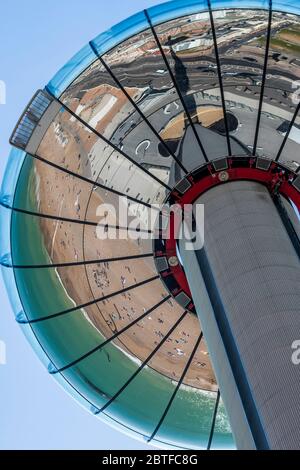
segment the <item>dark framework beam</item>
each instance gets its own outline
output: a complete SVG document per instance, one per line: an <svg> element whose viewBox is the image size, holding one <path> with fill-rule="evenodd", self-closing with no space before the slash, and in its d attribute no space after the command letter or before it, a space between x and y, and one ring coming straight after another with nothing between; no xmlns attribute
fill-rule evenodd
<svg viewBox="0 0 300 470"><path fill-rule="evenodd" d="M100 223L85 220L75 219L68 218L55 215L40 213L24 209L16 208L17 207L12 207L0 201L0 206L1 206L14 212L47 219L65 222L74 223L81 225L87 226L93 226L98 227L96 226L115 228L121 230L132 230L143 233L152 233L152 230L145 230L137 228L134 229L129 227L113 226L106 224L98 224Z"/></svg>
<svg viewBox="0 0 300 470"><path fill-rule="evenodd" d="M56 268L62 268L67 267L87 265L100 264L111 262L132 260L137 259L141 259L154 256L152 252L143 254L127 256L118 257L102 259L88 260L73 262L58 263L46 264L25 265L15 264L5 264L0 259L0 265L8 268L19 269L33 269Z"/></svg>
<svg viewBox="0 0 300 470"><path fill-rule="evenodd" d="M222 75L221 63L220 61L216 33L212 9L210 0L207 0L210 20L213 39L217 68L219 83L223 112L225 129L228 154L228 156L232 156L231 144L230 139L228 122L226 110L226 106Z"/></svg>
<svg viewBox="0 0 300 470"><path fill-rule="evenodd" d="M36 159L62 172L79 179L86 182L86 183L90 184L94 187L98 187L106 191L110 192L119 196L124 197L138 204L140 204L154 210L158 210L157 207L138 199L123 193L119 191L104 185L100 183L96 180L94 181L90 179L72 171L46 159L40 156L27 153L26 155Z"/></svg>
<svg viewBox="0 0 300 470"><path fill-rule="evenodd" d="M211 429L207 446L207 450L210 450L211 448L212 441L213 439L215 426L218 409L220 400L220 390L218 389L216 402L215 405L212 422Z"/></svg>
<svg viewBox="0 0 300 470"><path fill-rule="evenodd" d="M99 54L92 41L90 41L89 45L100 62L105 69L109 74L118 87L144 121L159 141L177 164L178 164L185 174L189 173L182 163L176 156L174 153L156 130L149 120L144 114L136 103L119 80L105 61Z"/></svg>
<svg viewBox="0 0 300 470"><path fill-rule="evenodd" d="M163 423L171 407L179 389L184 379L199 346L203 336L202 330L198 338L192 351L179 380L165 409L158 423L150 437L148 438L147 442L149 442L154 439L155 436L159 430Z"/></svg>
<svg viewBox="0 0 300 470"><path fill-rule="evenodd" d="M75 360L58 369L51 371L51 375L52 374L60 373L74 366L91 355L100 350L108 344L114 340L144 318L148 315L153 312L171 298L171 295L168 295L159 302L145 312L123 328L112 335L112 336L96 347L87 352Z"/></svg>
<svg viewBox="0 0 300 470"><path fill-rule="evenodd" d="M76 305L76 306L66 310L46 316L33 319L24 321L20 321L20 323L25 324L33 324L56 318L73 312L79 310L83 309L97 303L111 298L115 296L120 294L125 293L139 287L156 280L161 276L157 275L152 277L138 283L131 285L126 288L114 292L106 295L102 297L95 299L80 305Z"/></svg>
<svg viewBox="0 0 300 470"><path fill-rule="evenodd" d="M190 114L189 110L183 97L179 86L164 51L152 22L149 14L147 10L143 10L145 15L152 32L154 38L159 49L161 55L166 66L175 88L180 101L182 105L187 117L197 142L199 146L205 160L207 162L209 161L205 150L197 132L193 121Z"/></svg>
<svg viewBox="0 0 300 470"><path fill-rule="evenodd" d="M268 64L269 49L271 36L272 18L272 0L269 0L269 6L268 23L266 43L264 62L263 72L262 79L261 90L258 109L257 119L255 133L253 148L253 152L252 153L254 157L256 154L258 140L260 128L260 124L263 104L266 79Z"/></svg>
<svg viewBox="0 0 300 470"><path fill-rule="evenodd" d="M278 161L280 158L288 139L291 131L293 127L298 114L300 109L300 100L295 110L292 120L290 121L288 129L281 145L277 155L275 159L275 161ZM299 171L300 167L297 169L297 173Z"/></svg>
<svg viewBox="0 0 300 470"><path fill-rule="evenodd" d="M188 312L184 310L184 312L174 324L168 332L155 348L145 360L139 367L136 371L115 394L114 394L112 398L108 400L108 402L97 411L96 410L95 414L99 414L101 413L116 400L116 399L127 387L134 379L144 368L160 348L167 340L169 337L181 322L186 316Z"/></svg>

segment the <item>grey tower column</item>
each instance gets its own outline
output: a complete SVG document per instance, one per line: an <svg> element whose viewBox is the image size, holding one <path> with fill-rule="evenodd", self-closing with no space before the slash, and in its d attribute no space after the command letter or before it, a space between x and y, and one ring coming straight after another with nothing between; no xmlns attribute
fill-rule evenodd
<svg viewBox="0 0 300 470"><path fill-rule="evenodd" d="M257 448L286 449L300 448L300 367L293 364L291 358L293 341L300 338L300 267L299 258L280 215L267 189L258 183L242 181L219 186L208 191L195 202L205 204L205 236L204 249L197 251L187 251L183 240L180 244L181 256L214 367L224 403L228 413L238 448L245 449Z"/></svg>

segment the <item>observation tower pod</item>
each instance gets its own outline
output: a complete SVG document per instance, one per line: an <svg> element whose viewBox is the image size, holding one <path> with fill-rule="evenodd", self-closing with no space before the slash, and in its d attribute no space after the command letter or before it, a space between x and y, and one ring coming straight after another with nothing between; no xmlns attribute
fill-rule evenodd
<svg viewBox="0 0 300 470"><path fill-rule="evenodd" d="M300 271L299 256L300 164L299 149L300 9L295 3L263 0L174 0L146 10L111 28L87 44L29 102L9 139L13 147L1 189L1 269L17 320L53 378L93 414L127 434L159 447L181 449L299 449L300 437L300 368L294 351L300 342Z"/></svg>

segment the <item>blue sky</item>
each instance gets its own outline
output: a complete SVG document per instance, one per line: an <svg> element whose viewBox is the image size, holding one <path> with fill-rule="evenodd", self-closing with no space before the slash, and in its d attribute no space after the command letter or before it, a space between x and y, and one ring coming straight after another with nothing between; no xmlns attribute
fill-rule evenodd
<svg viewBox="0 0 300 470"><path fill-rule="evenodd" d="M116 23L136 12L159 3L159 0L54 0L10 0L4 0L0 7L1 22L0 35L0 79L6 83L6 105L0 105L0 180L2 178L10 149L8 140L12 130L24 108L36 90L43 87L62 65L87 42ZM37 357L15 321L1 277L0 278L0 341L5 341L7 365L0 365L0 449L150 449L147 445L132 439L107 426L78 405L49 375Z"/></svg>

